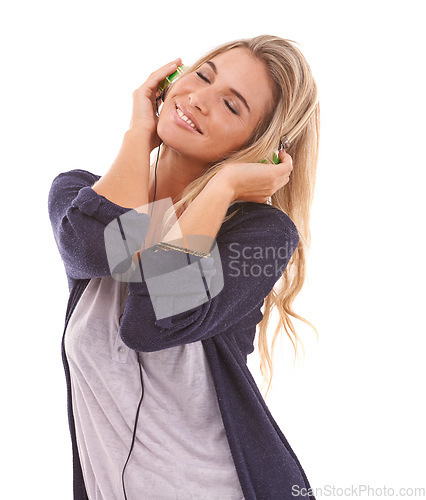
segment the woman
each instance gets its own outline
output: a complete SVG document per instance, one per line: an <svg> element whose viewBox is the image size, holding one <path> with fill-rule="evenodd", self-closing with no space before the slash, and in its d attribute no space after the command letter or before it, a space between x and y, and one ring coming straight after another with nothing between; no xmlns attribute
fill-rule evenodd
<svg viewBox="0 0 426 500"><path fill-rule="evenodd" d="M298 340L289 315L302 319L292 309L292 303L303 284L305 273L305 248L309 243L309 213L312 200L318 149L319 109L316 86L305 58L290 41L266 35L224 44L192 65L161 95L158 87L164 78L176 71L181 59L157 69L134 94L132 118L116 160L103 177L78 169L56 176L49 194L49 212L55 237L66 270L70 291L62 348L68 388L68 408L74 460L74 499L178 499L268 499L313 498L305 472L265 403L245 361L251 352L258 323L262 375L267 362L272 376L272 368L265 331L273 304L288 335ZM279 165L271 162L274 150L284 143L288 149L279 151ZM150 167L150 153L160 145L156 164ZM159 98L164 102L158 114ZM280 289L273 287L280 278Z"/></svg>

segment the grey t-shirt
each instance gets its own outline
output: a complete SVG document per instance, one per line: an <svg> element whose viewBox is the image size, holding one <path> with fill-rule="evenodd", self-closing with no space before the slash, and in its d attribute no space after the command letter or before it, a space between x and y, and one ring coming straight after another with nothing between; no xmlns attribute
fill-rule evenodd
<svg viewBox="0 0 426 500"><path fill-rule="evenodd" d="M244 498L227 439L208 362L201 341L153 352L139 353L143 376L144 394L139 416L135 444L124 476L127 500L148 499L240 500ZM78 448L87 492L90 500L124 499L121 474L130 449L136 413L142 390L136 352L123 345L119 333L119 319L124 309L128 294L126 282L117 281L112 277L92 278L76 306L68 324L65 337L65 349L70 368L73 406Z"/></svg>

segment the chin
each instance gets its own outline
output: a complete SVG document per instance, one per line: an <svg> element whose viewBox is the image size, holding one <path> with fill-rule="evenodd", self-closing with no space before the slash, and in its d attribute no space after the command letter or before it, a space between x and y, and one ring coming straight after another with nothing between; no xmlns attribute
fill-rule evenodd
<svg viewBox="0 0 426 500"><path fill-rule="evenodd" d="M170 123L159 122L157 128L157 133L162 142L169 148L174 151L180 156L185 156L194 160L198 160L201 162L207 161L199 154L202 150L201 146L191 138L191 134L183 133L176 129L176 124Z"/></svg>
<svg viewBox="0 0 426 500"><path fill-rule="evenodd" d="M183 143L183 139L176 134L168 125L163 126L163 127L159 124L157 128L157 133L163 144L177 153L181 155L186 155L188 151L186 150L188 149Z"/></svg>

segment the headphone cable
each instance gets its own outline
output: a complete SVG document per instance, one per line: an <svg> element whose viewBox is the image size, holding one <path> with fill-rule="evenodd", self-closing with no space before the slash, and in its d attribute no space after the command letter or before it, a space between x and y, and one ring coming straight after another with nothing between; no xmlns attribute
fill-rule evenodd
<svg viewBox="0 0 426 500"><path fill-rule="evenodd" d="M139 369L142 392L140 400L137 409L135 417L135 422L133 432L132 440L128 456L123 468L122 473L122 482L123 492L125 500L128 500L127 497L124 481L124 473L132 452L135 441L136 436L137 424L140 410L144 394L144 390L142 370L140 359L138 350L136 352ZM157 182L157 169L159 157L160 149L162 142L161 140L158 149L156 162L155 169L155 177L154 194L150 217L151 219L152 215L153 209L156 192ZM143 249L145 245L145 241L143 242ZM140 265L140 259L139 261L139 267Z"/></svg>

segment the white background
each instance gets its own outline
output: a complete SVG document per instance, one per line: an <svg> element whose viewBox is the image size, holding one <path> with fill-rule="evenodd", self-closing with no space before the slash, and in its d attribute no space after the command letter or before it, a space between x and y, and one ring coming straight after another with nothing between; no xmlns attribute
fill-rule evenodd
<svg viewBox="0 0 426 500"><path fill-rule="evenodd" d="M72 466L66 407L66 389L60 349L68 291L64 270L53 237L47 211L47 195L56 174L78 167L102 176L115 158L130 118L132 93L154 69L180 56L187 65L221 42L268 33L296 41L309 62L320 90L322 127L317 187L312 212L312 240L306 285L294 304L296 311L314 323L319 331L319 342L310 328L295 320L296 327L305 344L307 354L293 365L292 345L285 338L276 348L273 389L266 402L293 448L319 498L341 498L341 492L331 496L320 488L349 488L363 484L374 488L425 487L425 398L424 235L425 129L424 22L420 1L294 2L192 2L66 1L11 2L0 11L1 70L1 164L3 221L2 254L2 315L1 410L2 498L72 499ZM258 381L256 354L249 357L249 365Z"/></svg>

